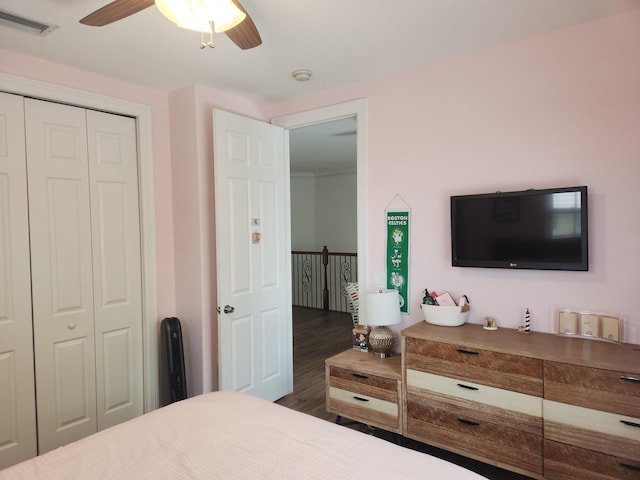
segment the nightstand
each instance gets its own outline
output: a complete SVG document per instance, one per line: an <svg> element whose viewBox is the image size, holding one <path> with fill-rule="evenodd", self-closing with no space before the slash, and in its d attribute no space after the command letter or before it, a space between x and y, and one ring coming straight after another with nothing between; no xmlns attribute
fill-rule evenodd
<svg viewBox="0 0 640 480"><path fill-rule="evenodd" d="M402 434L402 392L401 355L396 355L386 358L377 358L371 353L352 349L336 355L325 360L326 380L326 401L327 411L338 415L338 423L341 416L395 433Z"/></svg>

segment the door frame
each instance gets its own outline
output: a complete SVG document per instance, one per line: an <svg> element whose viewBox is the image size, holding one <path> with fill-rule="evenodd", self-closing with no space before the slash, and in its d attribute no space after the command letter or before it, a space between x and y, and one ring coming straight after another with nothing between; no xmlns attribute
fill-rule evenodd
<svg viewBox="0 0 640 480"><path fill-rule="evenodd" d="M354 100L298 113L291 114L273 118L270 122L285 129L285 153L287 165L289 162L289 130L293 129L348 117L356 117L357 123L356 127L357 199L357 228L358 282L362 288L368 280L366 264L368 249L367 234L367 213L366 206L367 200L366 123L367 103L365 98ZM288 182L291 174L287 173Z"/></svg>
<svg viewBox="0 0 640 480"><path fill-rule="evenodd" d="M0 72L0 91L26 96L129 116L136 119L137 136L140 210L142 273L143 346L144 402L144 411L148 412L158 407L158 308L155 199L152 140L152 112L149 106L121 99L17 76Z"/></svg>

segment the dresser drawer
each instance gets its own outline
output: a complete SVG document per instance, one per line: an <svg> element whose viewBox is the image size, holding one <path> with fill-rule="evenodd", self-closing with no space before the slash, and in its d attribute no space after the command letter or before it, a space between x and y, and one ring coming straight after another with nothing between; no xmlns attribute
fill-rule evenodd
<svg viewBox="0 0 640 480"><path fill-rule="evenodd" d="M619 371L607 370L548 361L544 361L544 384L545 398L551 400L614 413L640 418L640 375Z"/></svg>
<svg viewBox="0 0 640 480"><path fill-rule="evenodd" d="M406 396L406 420L407 428L405 435L418 440L462 454L470 455L489 463L500 466L509 465L510 469L518 469L524 472L542 473L543 456L542 445L542 418L529 416L487 405L435 393L415 393L408 389Z"/></svg>
<svg viewBox="0 0 640 480"><path fill-rule="evenodd" d="M406 379L407 391L413 391L417 389L427 390L426 395L434 393L480 403L495 407L500 411L506 410L536 418L540 428L538 434L542 435L542 398L480 384L408 369L406 373Z"/></svg>
<svg viewBox="0 0 640 480"><path fill-rule="evenodd" d="M629 417L597 410L580 407L552 401L545 399L543 404L544 414L544 434L545 438L559 442L572 444L579 447L640 462L640 418Z"/></svg>
<svg viewBox="0 0 640 480"><path fill-rule="evenodd" d="M544 461L544 478L550 480L640 480L640 461L633 461L615 456L593 451L579 447L553 441L545 438L544 445L545 456Z"/></svg>
<svg viewBox="0 0 640 480"><path fill-rule="evenodd" d="M405 338L405 364L407 368L500 388L536 396L543 397L543 362L539 359L508 354L451 344L412 338Z"/></svg>

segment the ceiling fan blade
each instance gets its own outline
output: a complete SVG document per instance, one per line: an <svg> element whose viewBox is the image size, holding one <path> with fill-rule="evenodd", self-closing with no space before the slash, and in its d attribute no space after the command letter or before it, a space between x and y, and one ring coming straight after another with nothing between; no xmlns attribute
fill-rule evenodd
<svg viewBox="0 0 640 480"><path fill-rule="evenodd" d="M116 0L97 10L80 20L80 23L90 26L103 26L125 18L151 6L155 3L154 0Z"/></svg>
<svg viewBox="0 0 640 480"><path fill-rule="evenodd" d="M233 0L234 4L247 15L243 21L235 27L225 32L226 35L240 48L244 50L256 47L262 44L262 40L256 26L248 13L240 3L238 0Z"/></svg>

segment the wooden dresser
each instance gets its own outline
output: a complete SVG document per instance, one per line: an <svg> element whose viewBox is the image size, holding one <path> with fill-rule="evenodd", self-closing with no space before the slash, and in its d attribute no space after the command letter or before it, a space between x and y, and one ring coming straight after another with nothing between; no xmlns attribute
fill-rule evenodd
<svg viewBox="0 0 640 480"><path fill-rule="evenodd" d="M403 403L403 435L407 437L535 478L556 479L640 479L640 346L627 344L622 345L536 332L526 335L511 329L485 330L479 325L466 324L459 327L443 327L421 322L402 331L403 382L405 399Z"/></svg>

